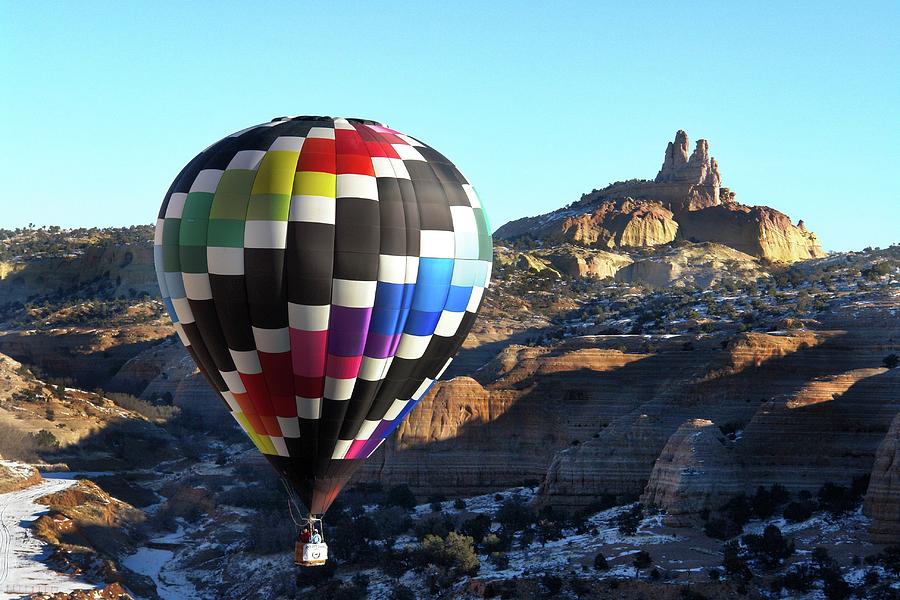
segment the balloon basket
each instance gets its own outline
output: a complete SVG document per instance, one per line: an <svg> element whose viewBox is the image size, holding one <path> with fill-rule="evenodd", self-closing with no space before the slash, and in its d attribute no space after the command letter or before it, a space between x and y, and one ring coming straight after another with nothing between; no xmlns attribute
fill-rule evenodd
<svg viewBox="0 0 900 600"><path fill-rule="evenodd" d="M319 544L298 542L295 544L294 561L296 565L307 567L318 566L322 566L327 562L328 554L328 548L326 543L317 543Z"/></svg>

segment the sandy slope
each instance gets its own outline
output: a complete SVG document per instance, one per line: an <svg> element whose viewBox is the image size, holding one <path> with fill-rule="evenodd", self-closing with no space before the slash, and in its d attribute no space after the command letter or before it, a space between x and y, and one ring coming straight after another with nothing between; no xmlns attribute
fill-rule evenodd
<svg viewBox="0 0 900 600"><path fill-rule="evenodd" d="M65 478L52 478L23 490L0 494L0 600L19 598L24 594L35 592L53 592L92 588L97 587L88 582L53 571L44 561L47 556L46 544L33 536L28 524L47 512L46 506L36 504L34 500L44 495L65 489L74 484L76 480Z"/></svg>

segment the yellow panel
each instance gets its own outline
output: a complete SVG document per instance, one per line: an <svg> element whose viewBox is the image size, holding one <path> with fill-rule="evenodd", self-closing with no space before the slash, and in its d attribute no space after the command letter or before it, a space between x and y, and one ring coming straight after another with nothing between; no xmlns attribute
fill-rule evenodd
<svg viewBox="0 0 900 600"><path fill-rule="evenodd" d="M274 194L278 195L283 194L290 195L292 190L293 182L299 155L300 152L275 150L267 152L261 162L253 183L251 194Z"/></svg>
<svg viewBox="0 0 900 600"><path fill-rule="evenodd" d="M336 175L328 173L316 172L296 172L294 179L293 195L298 195L319 196L323 197L334 198L336 193Z"/></svg>

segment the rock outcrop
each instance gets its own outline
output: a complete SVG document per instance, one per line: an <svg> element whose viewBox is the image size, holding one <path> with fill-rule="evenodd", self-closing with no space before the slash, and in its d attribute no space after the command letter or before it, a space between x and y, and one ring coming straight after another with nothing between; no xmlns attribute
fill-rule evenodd
<svg viewBox="0 0 900 600"><path fill-rule="evenodd" d="M884 311L871 311L881 318L857 316L856 330L837 329L788 335L742 334L730 342L717 360L694 361L688 366L663 365L665 352L654 355L661 369L669 374L652 397L639 400L632 411L612 421L598 436L555 455L540 494L543 502L564 509L582 507L605 493L631 499L641 495L677 515L684 515L700 506L715 506L720 489L752 492L760 485L783 484L790 492L815 491L828 480L844 485L872 470L877 449L900 407L900 369L871 368L894 346L899 331ZM674 476L665 461L659 465L658 457L668 455L689 464L693 451L677 433L687 420L701 418L741 435L727 452L705 442L698 451L713 463L714 480ZM837 319L828 324L838 327L847 324Z"/></svg>
<svg viewBox="0 0 900 600"><path fill-rule="evenodd" d="M734 444L726 438L716 424L707 419L690 419L684 423L671 435L653 467L641 498L642 503L652 506L665 507L668 524L685 526L693 523L701 511L718 507L730 497L741 491L742 487L736 476L736 464L733 458Z"/></svg>
<svg viewBox="0 0 900 600"><path fill-rule="evenodd" d="M710 154L708 141L702 139L697 141L694 151L688 155L688 135L679 129L674 140L668 144L662 167L654 180L633 180L615 183L582 196L580 200L566 207L543 215L515 220L499 228L494 237L499 240L513 240L528 237L554 244L567 242L589 248L609 249L658 246L677 240L718 242L753 256L779 262L789 262L825 256L815 234L807 230L802 221L795 226L786 215L768 207L738 205L732 191L721 186L721 176L717 162Z"/></svg>
<svg viewBox="0 0 900 600"><path fill-rule="evenodd" d="M28 259L15 262L0 262L0 305L13 301L23 302L29 297L53 293L59 290L65 292L99 279L110 280L115 283L114 296L145 292L151 295L159 294L154 267L152 242L147 244L122 246L105 244L87 248L80 255Z"/></svg>
<svg viewBox="0 0 900 600"><path fill-rule="evenodd" d="M874 541L887 544L900 544L900 413L898 413L877 451L875 462L871 475L870 482L865 498L864 511L872 519L871 530Z"/></svg>

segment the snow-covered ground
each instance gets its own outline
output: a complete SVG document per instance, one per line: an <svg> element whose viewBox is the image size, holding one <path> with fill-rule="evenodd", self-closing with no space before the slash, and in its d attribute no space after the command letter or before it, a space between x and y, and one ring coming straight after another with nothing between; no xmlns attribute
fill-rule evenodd
<svg viewBox="0 0 900 600"><path fill-rule="evenodd" d="M49 593L94 588L98 586L81 579L53 571L45 562L49 554L48 545L33 536L29 524L47 511L47 507L33 501L44 495L63 490L74 484L75 480L68 474L54 474L54 477L26 489L0 495L0 600L19 598L24 594L39 592Z"/></svg>
<svg viewBox="0 0 900 600"><path fill-rule="evenodd" d="M137 572L151 577L156 584L157 592L163 600L187 600L199 597L196 589L185 577L183 572L168 568L174 555L174 550L145 547L140 548L136 553L125 558L122 562L124 566ZM180 526L178 532L152 541L159 543L176 543L181 540L182 531Z"/></svg>

